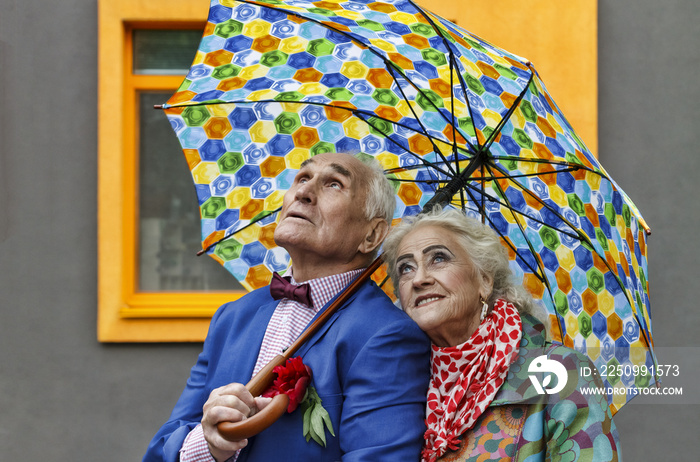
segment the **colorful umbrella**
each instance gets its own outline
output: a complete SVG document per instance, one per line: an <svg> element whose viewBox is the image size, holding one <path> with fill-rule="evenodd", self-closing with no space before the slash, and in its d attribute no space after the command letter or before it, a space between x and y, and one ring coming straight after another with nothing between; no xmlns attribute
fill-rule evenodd
<svg viewBox="0 0 700 462"><path fill-rule="evenodd" d="M193 177L200 205L203 248L250 290L268 284L273 271L285 271L290 257L272 241L282 199L302 161L321 152L362 152L378 159L395 185L398 205L395 218L415 214L434 202L448 203L488 222L500 235L510 254L514 271L523 284L547 309L554 340L588 354L605 376L607 386L644 387L655 381L648 375L635 374L624 365L653 366L644 221L634 205L576 135L529 62L496 47L407 0L246 1L214 0L197 56L183 84L163 107L183 147ZM614 412L627 401L626 393L608 397Z"/></svg>

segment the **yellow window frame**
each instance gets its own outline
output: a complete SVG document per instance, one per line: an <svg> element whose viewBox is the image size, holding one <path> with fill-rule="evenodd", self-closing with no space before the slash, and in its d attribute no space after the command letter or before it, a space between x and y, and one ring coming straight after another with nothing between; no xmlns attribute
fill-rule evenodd
<svg viewBox="0 0 700 462"><path fill-rule="evenodd" d="M136 102L140 91L165 91L163 103L183 80L184 75L149 75L132 73L132 32L136 29L204 29L209 2L185 0L99 0L98 117L98 339L105 342L158 341L200 341L204 339L209 321L218 306L243 295L245 291L215 292L143 292L138 290L138 153L139 125ZM183 156L182 152L175 152L173 156Z"/></svg>
<svg viewBox="0 0 700 462"><path fill-rule="evenodd" d="M203 341L211 316L220 304L242 296L242 292L191 293L185 292L141 292L137 291L138 193L136 95L139 90L173 90L179 86L183 76L132 75L131 70L131 29L136 28L203 28L208 14L209 2L205 0L98 0L98 340L105 342L162 342ZM578 133L595 155L597 151L597 2L593 0L572 0L565 2L550 0L500 0L495 8L493 0L432 0L424 5L489 41L533 61L552 95Z"/></svg>

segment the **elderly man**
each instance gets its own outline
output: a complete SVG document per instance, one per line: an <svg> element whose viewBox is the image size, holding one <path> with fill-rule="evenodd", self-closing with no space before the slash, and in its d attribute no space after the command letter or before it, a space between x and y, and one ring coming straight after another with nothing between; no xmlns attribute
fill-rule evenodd
<svg viewBox="0 0 700 462"><path fill-rule="evenodd" d="M329 414L336 437L326 433L326 447L304 437L301 410L284 415L268 429L246 441L226 441L216 428L221 421L241 421L266 403L265 398L253 398L242 385L298 337L306 325L373 260L389 229L395 203L393 190L379 168L346 154L324 153L305 161L285 197L274 240L288 251L292 259L292 283L309 283L310 301L275 300L268 288L262 288L220 308L213 318L205 344L185 388L169 420L155 436L143 461L260 461L279 460L302 461L377 461L418 460L422 441L425 398L429 377L429 342L421 330L371 282L364 284L297 353L313 371L312 383Z"/></svg>

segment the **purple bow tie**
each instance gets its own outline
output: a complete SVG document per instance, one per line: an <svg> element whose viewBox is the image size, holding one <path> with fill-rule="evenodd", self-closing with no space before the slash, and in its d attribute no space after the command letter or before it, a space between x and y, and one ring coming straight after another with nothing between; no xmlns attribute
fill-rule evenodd
<svg viewBox="0 0 700 462"><path fill-rule="evenodd" d="M276 271L270 284L270 292L272 297L277 300L285 298L299 302L309 307L313 306L310 295L310 287L308 283L301 284L297 285L290 282L291 278L280 276Z"/></svg>

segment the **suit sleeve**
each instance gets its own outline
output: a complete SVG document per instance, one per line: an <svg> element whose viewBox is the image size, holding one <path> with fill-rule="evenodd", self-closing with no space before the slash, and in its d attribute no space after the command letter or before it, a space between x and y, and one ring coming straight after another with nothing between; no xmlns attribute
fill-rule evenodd
<svg viewBox="0 0 700 462"><path fill-rule="evenodd" d="M377 461L418 460L425 430L425 399L429 378L429 340L413 321L406 317L383 327L370 337L360 350L351 364L344 382L344 400L338 433L344 462L363 461Z"/></svg>
<svg viewBox="0 0 700 462"><path fill-rule="evenodd" d="M208 398L209 391L204 388L207 381L207 374L216 323L222 310L219 310L212 319L207 337L203 349L191 371L185 387L172 412L168 421L161 427L152 440L142 462L179 462L179 452L187 435L201 422L204 404Z"/></svg>
<svg viewBox="0 0 700 462"><path fill-rule="evenodd" d="M591 392L593 388L603 389L604 385L598 375L583 376L579 373L582 367L588 367L596 371L595 365L586 357L570 350L559 357L555 354L549 356L561 362L566 366L568 373L567 385L558 396L552 398L546 408L544 431L546 438L548 455L561 455L562 460L575 460L585 462L618 462L622 460L621 456L618 433L607 402L606 395ZM560 346L556 351L563 350Z"/></svg>

